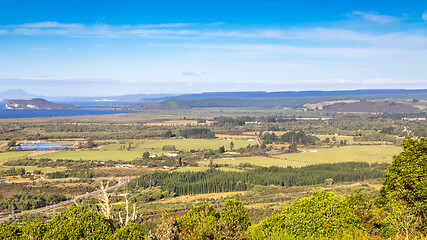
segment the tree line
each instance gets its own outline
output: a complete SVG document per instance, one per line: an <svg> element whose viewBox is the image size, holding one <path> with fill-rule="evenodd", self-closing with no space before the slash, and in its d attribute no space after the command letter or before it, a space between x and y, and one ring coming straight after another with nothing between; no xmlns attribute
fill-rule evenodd
<svg viewBox="0 0 427 240"><path fill-rule="evenodd" d="M26 193L22 194L16 194L9 198L0 200L0 210L11 210L13 205L15 210L29 210L44 207L48 204L51 205L66 200L65 196L61 194L51 194L33 195Z"/></svg>
<svg viewBox="0 0 427 240"><path fill-rule="evenodd" d="M277 167L261 167L241 172L228 172L212 169L202 172L156 172L152 174L145 174L129 185L134 188L146 188L154 186L161 187L169 192L173 192L179 195L226 192L235 191L242 191L250 189L256 185L266 186L271 185L285 186L289 187L293 186L312 185L324 183L326 179L332 178L335 182L352 181L358 181L366 179L372 179L381 178L388 164L370 164L362 162L349 162L345 163L323 164L309 166L298 168L289 167L285 168Z"/></svg>

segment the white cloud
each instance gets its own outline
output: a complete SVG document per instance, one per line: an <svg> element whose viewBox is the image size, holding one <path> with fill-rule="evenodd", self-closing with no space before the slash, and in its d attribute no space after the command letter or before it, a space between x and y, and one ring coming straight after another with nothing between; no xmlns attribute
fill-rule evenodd
<svg viewBox="0 0 427 240"><path fill-rule="evenodd" d="M182 72L182 75L185 76L201 76L197 73L193 72Z"/></svg>
<svg viewBox="0 0 427 240"><path fill-rule="evenodd" d="M68 28L81 27L84 25L80 24L67 24L59 23L55 21L47 21L45 22L28 23L24 24L18 25L19 27L26 28Z"/></svg>
<svg viewBox="0 0 427 240"><path fill-rule="evenodd" d="M195 39L199 40L214 39L214 42L193 44L186 43L161 45L179 48L197 48L231 50L230 53L235 53L244 58L249 58L264 55L298 56L319 58L323 57L330 58L355 59L388 59L395 58L399 59L410 58L424 61L422 55L427 54L427 32L410 30L406 31L379 33L358 31L342 28L295 28L291 29L271 28L233 28L229 30L217 24L179 23L173 23L146 25L115 25L101 24L87 25L83 24L50 22L39 22L18 25L0 25L0 34L31 35L60 35L68 37L130 38L155 39ZM361 12L354 12L353 15L359 15L381 23L395 19L390 16L369 14ZM257 39L276 40L274 44L258 43L248 41ZM242 39L248 39L242 44ZM47 50L45 49L32 49L36 50ZM155 44L151 46L162 46Z"/></svg>
<svg viewBox="0 0 427 240"><path fill-rule="evenodd" d="M184 76L200 76L208 74L205 72L199 72L201 73L195 72L182 72L181 74Z"/></svg>
<svg viewBox="0 0 427 240"><path fill-rule="evenodd" d="M385 24L392 23L400 21L400 18L392 16L386 15L382 15L371 13L364 12L360 11L356 11L352 12L352 15L357 16L359 16L365 19L365 20L379 24Z"/></svg>
<svg viewBox="0 0 427 240"><path fill-rule="evenodd" d="M427 21L427 12L423 14L422 17L423 20Z"/></svg>
<svg viewBox="0 0 427 240"><path fill-rule="evenodd" d="M277 56L288 58L324 59L363 60L371 61L374 60L389 61L394 59L424 62L427 54L427 48L412 48L386 47L323 47L301 46L295 46L283 44L218 44L214 45L204 44L153 44L150 46L177 48L200 49L211 52L213 54L217 53L223 56L225 54L231 57L242 59L250 59L267 58Z"/></svg>
<svg viewBox="0 0 427 240"><path fill-rule="evenodd" d="M363 45L368 46L391 47L414 48L427 47L427 37L424 31L412 31L377 33L358 31L342 28L295 28L291 29L271 28L251 28L241 29L237 28L228 30L221 29L218 25L201 24L193 23L176 23L149 25L119 25L97 24L92 25L76 24L67 24L55 22L40 22L17 25L0 26L0 34L29 35L27 36L40 35L59 35L71 37L125 38L135 37L149 39L213 39L226 40L253 39L263 39L282 40L285 45L286 41L299 40L298 45L302 43L307 45L314 43L328 45L334 44L342 46L347 46L351 47ZM377 19L376 21L383 22L386 20L379 20L373 16L377 17L380 15L372 15L371 18Z"/></svg>
<svg viewBox="0 0 427 240"><path fill-rule="evenodd" d="M8 33L18 35L65 35L75 37L104 37L108 38L137 36L142 37L150 37L192 35L197 33L197 31L182 28L196 26L201 24L195 23L174 23L158 24L136 25L133 26L129 25L111 25L99 23L91 25L69 23L71 24L60 23L53 21L43 22L29 23L17 25L8 25L0 26L0 34Z"/></svg>
<svg viewBox="0 0 427 240"><path fill-rule="evenodd" d="M168 23L164 24L154 24L138 25L135 27L146 28L173 28L186 27L196 25L198 25L198 23Z"/></svg>

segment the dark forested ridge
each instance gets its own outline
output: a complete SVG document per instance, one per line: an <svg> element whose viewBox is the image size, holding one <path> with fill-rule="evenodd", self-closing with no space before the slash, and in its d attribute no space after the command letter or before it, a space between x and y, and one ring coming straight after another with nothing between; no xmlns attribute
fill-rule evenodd
<svg viewBox="0 0 427 240"><path fill-rule="evenodd" d="M311 185L324 183L326 179L332 178L335 182L356 181L367 179L381 178L388 164L371 164L360 162L349 162L347 163L325 164L314 165L300 168L293 168L267 167L257 168L243 172L226 172L213 169L203 172L158 172L144 175L131 184L132 187L141 187L145 188L155 186L161 187L170 192L176 193L180 195L237 191L242 191L250 189L256 185L261 185L266 186L270 185L287 186L289 187L294 186Z"/></svg>
<svg viewBox="0 0 427 240"><path fill-rule="evenodd" d="M427 89L408 90L404 89L361 89L359 90L353 90L331 91L292 91L270 92L262 91L240 92L206 92L198 94L189 94L177 96L177 98L184 99L199 99L222 98L249 99L252 98L288 98L311 97L338 96L360 96L364 95L405 94L427 94Z"/></svg>

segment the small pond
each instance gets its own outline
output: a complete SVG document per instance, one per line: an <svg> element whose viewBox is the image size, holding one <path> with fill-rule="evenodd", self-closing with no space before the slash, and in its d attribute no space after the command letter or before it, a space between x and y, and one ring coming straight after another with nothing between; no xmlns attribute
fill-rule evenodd
<svg viewBox="0 0 427 240"><path fill-rule="evenodd" d="M34 150L53 149L59 149L70 148L74 148L74 142L69 142L65 143L23 143L18 145L17 147L21 147L24 150Z"/></svg>

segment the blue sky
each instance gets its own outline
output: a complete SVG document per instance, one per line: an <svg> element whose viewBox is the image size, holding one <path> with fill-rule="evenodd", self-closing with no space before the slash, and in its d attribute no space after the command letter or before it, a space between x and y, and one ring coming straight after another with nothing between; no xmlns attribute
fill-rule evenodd
<svg viewBox="0 0 427 240"><path fill-rule="evenodd" d="M40 0L36 1L0 0L0 91L12 88L19 88L31 93L51 96L78 95L82 96L148 93L181 93L215 91L250 91L325 90L381 88L427 88L427 1L257 1L189 1L136 1Z"/></svg>

